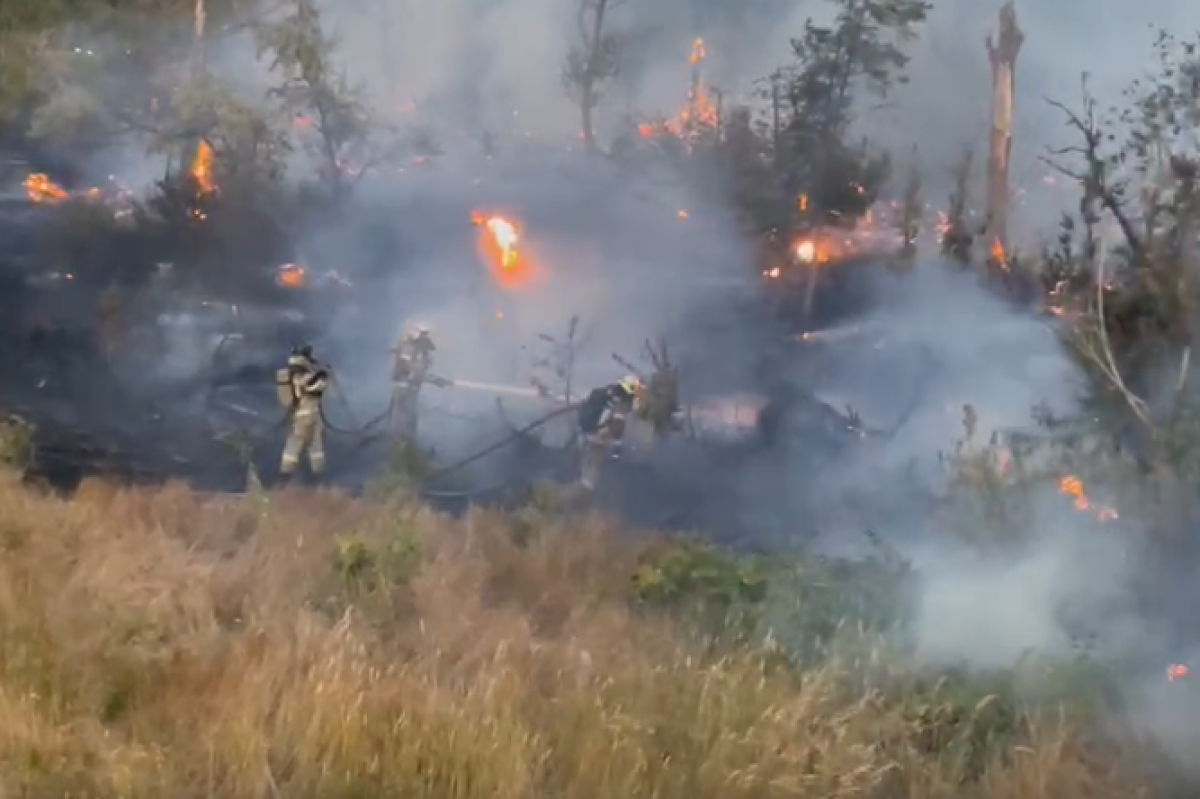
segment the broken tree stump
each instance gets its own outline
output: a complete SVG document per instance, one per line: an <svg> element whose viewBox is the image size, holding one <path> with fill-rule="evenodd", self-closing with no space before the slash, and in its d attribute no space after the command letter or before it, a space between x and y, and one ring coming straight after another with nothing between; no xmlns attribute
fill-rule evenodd
<svg viewBox="0 0 1200 799"><path fill-rule="evenodd" d="M987 179L987 240L994 257L1003 260L1008 250L1008 226L1011 201L1009 179L1014 111L1015 71L1016 62L1024 40L1024 33L1019 29L1014 3L1010 0L999 10L999 34L994 40L990 33L986 41L992 75L992 121Z"/></svg>

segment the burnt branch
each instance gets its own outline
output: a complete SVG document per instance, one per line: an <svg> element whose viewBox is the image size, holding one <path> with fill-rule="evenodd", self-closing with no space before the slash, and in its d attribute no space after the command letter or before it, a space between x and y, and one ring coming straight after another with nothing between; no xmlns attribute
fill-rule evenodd
<svg viewBox="0 0 1200 799"><path fill-rule="evenodd" d="M1139 263L1144 262L1146 254L1145 245L1133 222L1125 211L1121 187L1111 181L1109 173L1109 160L1102 152L1106 138L1096 114L1096 104L1087 87L1086 75L1082 82L1082 110L1079 114L1060 102L1047 98L1049 104L1064 114L1068 125L1082 136L1084 144L1052 150L1050 156L1040 158L1044 163L1057 172L1079 183L1084 189L1085 197L1094 198L1112 215L1120 227L1135 261ZM1063 155L1083 159L1083 169L1070 169L1059 160Z"/></svg>

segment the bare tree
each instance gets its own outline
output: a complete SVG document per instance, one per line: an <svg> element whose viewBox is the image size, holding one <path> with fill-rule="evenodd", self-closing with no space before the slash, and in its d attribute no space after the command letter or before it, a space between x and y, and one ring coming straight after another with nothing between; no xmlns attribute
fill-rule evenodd
<svg viewBox="0 0 1200 799"><path fill-rule="evenodd" d="M988 237L993 248L1001 252L1006 252L1009 246L1007 232L1010 198L1009 176L1012 145L1012 129L1016 62L1024 40L1024 35L1018 26L1015 8L1011 0L999 11L999 35L995 41L989 33L986 42L993 79L992 122L987 179L987 203Z"/></svg>
<svg viewBox="0 0 1200 799"><path fill-rule="evenodd" d="M563 85L567 94L579 107L582 136L587 150L594 153L598 150L595 138L594 113L605 93L619 74L620 35L609 30L612 13L625 4L626 0L579 0L578 13L578 38L570 47L564 59L562 74Z"/></svg>

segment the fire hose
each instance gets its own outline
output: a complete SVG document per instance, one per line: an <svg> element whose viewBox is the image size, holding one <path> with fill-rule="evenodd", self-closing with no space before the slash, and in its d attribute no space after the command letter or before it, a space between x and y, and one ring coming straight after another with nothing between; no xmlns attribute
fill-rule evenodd
<svg viewBox="0 0 1200 799"><path fill-rule="evenodd" d="M422 495L439 498L464 497L494 492L507 486L511 481L477 491L440 491L430 488L432 484L473 464L559 417L578 409L579 403L567 402L553 411L516 430L489 446L455 463L437 470L422 481ZM371 432L380 424L390 417L395 407L394 396L384 410L361 425L355 425L351 430L334 424L328 419L323 402L319 408L322 424L332 433L358 439L357 446L365 446L386 437L386 433ZM429 383L441 387L453 386L473 390L482 390L532 398L553 399L545 390L441 378L430 378ZM322 364L330 377L331 384L353 424L355 414L333 369L327 364ZM289 409L270 429L272 433L285 427L293 417L294 411ZM213 353L214 366L226 344L233 337L226 335L218 344ZM216 386L209 393L210 402Z"/></svg>

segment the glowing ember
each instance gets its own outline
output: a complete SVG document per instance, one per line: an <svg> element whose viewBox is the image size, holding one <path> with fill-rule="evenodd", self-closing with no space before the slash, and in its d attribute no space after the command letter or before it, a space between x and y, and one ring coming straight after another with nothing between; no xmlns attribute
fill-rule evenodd
<svg viewBox="0 0 1200 799"><path fill-rule="evenodd" d="M522 235L516 223L503 216L478 213L473 214L473 223L484 231L480 243L483 255L504 287L512 288L527 281L531 274L522 249Z"/></svg>
<svg viewBox="0 0 1200 799"><path fill-rule="evenodd" d="M197 152L190 169L190 173L196 183L202 196L215 193L217 189L213 172L214 153L211 146L206 142L201 141L197 149Z"/></svg>
<svg viewBox="0 0 1200 799"><path fill-rule="evenodd" d="M303 267L293 263L289 263L278 268L276 275L276 284L285 288L299 288L304 287L307 283L307 272Z"/></svg>
<svg viewBox="0 0 1200 799"><path fill-rule="evenodd" d="M1170 664L1166 670L1168 680L1173 681L1180 680L1190 676L1190 670L1186 665L1180 664Z"/></svg>
<svg viewBox="0 0 1200 799"><path fill-rule="evenodd" d="M1083 482L1076 476L1066 476L1060 479L1059 486L1060 492L1074 499L1074 508L1079 511L1093 514L1102 522L1110 522L1119 518L1117 511L1109 506L1094 505L1087 494Z"/></svg>
<svg viewBox="0 0 1200 799"><path fill-rule="evenodd" d="M994 239L992 246L991 254L994 260L1001 266L1007 266L1008 260L1006 252L1003 245L999 239Z"/></svg>
<svg viewBox="0 0 1200 799"><path fill-rule="evenodd" d="M796 255L799 260L806 263L812 263L817 260L818 251L815 242L808 240L804 240L797 244L796 249Z"/></svg>
<svg viewBox="0 0 1200 799"><path fill-rule="evenodd" d="M678 211L678 218L685 221L691 217L689 213L686 209L682 209Z"/></svg>
<svg viewBox="0 0 1200 799"><path fill-rule="evenodd" d="M30 200L35 203L46 204L60 203L68 199L69 193L52 181L46 174L38 173L29 176L23 183Z"/></svg>

